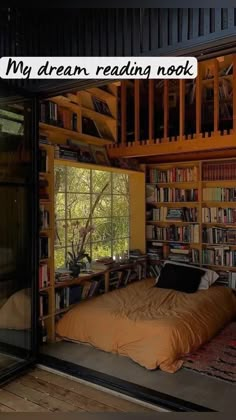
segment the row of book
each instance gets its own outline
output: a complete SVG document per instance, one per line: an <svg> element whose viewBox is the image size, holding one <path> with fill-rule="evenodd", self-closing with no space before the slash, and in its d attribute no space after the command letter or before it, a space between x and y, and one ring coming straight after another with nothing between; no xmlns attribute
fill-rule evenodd
<svg viewBox="0 0 236 420"><path fill-rule="evenodd" d="M186 226L177 226L173 225L166 227L161 227L149 225L146 226L146 234L147 240L155 239L161 241L178 241L195 243L199 243L199 224L193 224Z"/></svg>
<svg viewBox="0 0 236 420"><path fill-rule="evenodd" d="M202 250L202 264L222 266L236 267L236 251L234 250L230 250L229 247L221 246L217 246L219 247L211 248L207 248Z"/></svg>
<svg viewBox="0 0 236 420"><path fill-rule="evenodd" d="M57 104L53 102L49 101L45 102L40 103L40 118L41 122L48 124L54 125L59 127L75 131L77 131L77 113L75 113L66 108L61 107Z"/></svg>
<svg viewBox="0 0 236 420"><path fill-rule="evenodd" d="M48 155L46 150L40 149L39 152L39 165L38 163L39 168L39 172L47 173L48 171Z"/></svg>
<svg viewBox="0 0 236 420"><path fill-rule="evenodd" d="M75 285L68 287L61 288L56 290L55 297L55 308L57 312L62 309L67 308L71 305L93 296L99 291L99 287L104 278L99 279L91 281L87 281L82 285Z"/></svg>
<svg viewBox="0 0 236 420"><path fill-rule="evenodd" d="M190 189L168 188L160 188L156 186L152 185L147 185L146 190L146 198L148 203L157 202L194 202L198 201L198 189Z"/></svg>
<svg viewBox="0 0 236 420"><path fill-rule="evenodd" d="M236 161L228 161L230 162L225 161L227 162L208 163L204 163L202 167L202 179L205 181L210 180L208 181L217 180L232 180L236 179Z"/></svg>
<svg viewBox="0 0 236 420"><path fill-rule="evenodd" d="M48 209L46 209L44 205L40 205L39 214L39 226L41 230L48 229L49 229L50 223L50 215Z"/></svg>
<svg viewBox="0 0 236 420"><path fill-rule="evenodd" d="M181 182L193 182L197 181L198 177L198 169L195 165L194 167L180 168L173 168L166 170L155 169L150 169L149 172L149 181L152 183L159 183L164 182L162 183Z"/></svg>
<svg viewBox="0 0 236 420"><path fill-rule="evenodd" d="M149 210L148 209L146 213L147 217L147 220L160 221L180 221L193 222L197 222L198 216L198 209L196 208L182 207L184 208L175 208L161 207L159 208L154 208Z"/></svg>
<svg viewBox="0 0 236 420"><path fill-rule="evenodd" d="M206 207L202 208L202 222L205 223L217 223L232 224L236 222L236 208L221 208L213 207L207 208L209 207Z"/></svg>
<svg viewBox="0 0 236 420"><path fill-rule="evenodd" d="M232 202L236 201L236 188L232 188L210 187L206 187L208 188L203 188L203 200L206 201L217 201L228 202Z"/></svg>
<svg viewBox="0 0 236 420"><path fill-rule="evenodd" d="M50 256L50 239L49 237L45 235L44 237L43 235L39 237L39 259L48 259Z"/></svg>
<svg viewBox="0 0 236 420"><path fill-rule="evenodd" d="M232 245L236 244L236 229L231 229L216 227L208 228L204 227L202 230L202 241L203 243L222 244L232 244Z"/></svg>
<svg viewBox="0 0 236 420"><path fill-rule="evenodd" d="M45 288L50 286L50 282L49 269L47 264L40 264L39 267L39 287L40 289Z"/></svg>

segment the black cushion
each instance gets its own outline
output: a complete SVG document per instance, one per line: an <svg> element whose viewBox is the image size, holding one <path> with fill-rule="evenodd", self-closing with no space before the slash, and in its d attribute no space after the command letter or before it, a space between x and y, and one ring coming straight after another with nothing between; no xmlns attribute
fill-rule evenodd
<svg viewBox="0 0 236 420"><path fill-rule="evenodd" d="M197 291L202 277L205 273L205 271L195 267L191 266L183 266L171 263L166 263L162 269L158 280L155 286L159 288L171 289L187 293L193 293Z"/></svg>

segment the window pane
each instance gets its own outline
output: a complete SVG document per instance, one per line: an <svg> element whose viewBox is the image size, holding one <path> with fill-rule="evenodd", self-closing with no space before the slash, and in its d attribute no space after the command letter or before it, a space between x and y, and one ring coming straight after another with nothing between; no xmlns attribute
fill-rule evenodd
<svg viewBox="0 0 236 420"><path fill-rule="evenodd" d="M119 254L120 255L125 252L128 251L129 247L129 241L126 237L126 239L121 239L113 242L113 255Z"/></svg>
<svg viewBox="0 0 236 420"><path fill-rule="evenodd" d="M64 267L65 265L66 258L65 253L66 253L65 248L57 248L59 249L55 249L54 253L55 269L55 270L61 267Z"/></svg>
<svg viewBox="0 0 236 420"><path fill-rule="evenodd" d="M113 218L113 238L121 238L129 236L129 218L122 218L116 217L118 218Z"/></svg>
<svg viewBox="0 0 236 420"><path fill-rule="evenodd" d="M54 191L56 195L59 192L65 192L65 167L55 167L55 178Z"/></svg>
<svg viewBox="0 0 236 420"><path fill-rule="evenodd" d="M57 193L55 197L55 210L56 218L59 219L65 219L65 194L63 193Z"/></svg>
<svg viewBox="0 0 236 420"><path fill-rule="evenodd" d="M107 242L100 242L92 244L92 258L95 259L107 256L111 256L111 242L109 241L105 241Z"/></svg>
<svg viewBox="0 0 236 420"><path fill-rule="evenodd" d="M87 218L89 214L90 210L90 195L88 194L84 194L68 193L67 196L67 219Z"/></svg>
<svg viewBox="0 0 236 420"><path fill-rule="evenodd" d="M91 236L91 240L94 241L98 241L111 239L112 237L112 228L111 219L109 218L105 218L101 219L93 219L93 225L95 228L95 230Z"/></svg>
<svg viewBox="0 0 236 420"><path fill-rule="evenodd" d="M93 217L111 217L111 196L106 195L102 195L97 204L93 213ZM99 195L93 195L93 197L92 199L94 204L98 196Z"/></svg>
<svg viewBox="0 0 236 420"><path fill-rule="evenodd" d="M114 173L112 174L113 178L113 193L116 194L123 194L128 195L129 193L129 180L128 175L124 174L116 174Z"/></svg>
<svg viewBox="0 0 236 420"><path fill-rule="evenodd" d="M121 195L123 196L118 195L114 195L113 198L113 216L129 216L129 196L127 196Z"/></svg>
<svg viewBox="0 0 236 420"><path fill-rule="evenodd" d="M103 188L106 184L106 183L110 183L104 192L104 194L110 194L111 192L111 173L107 172L100 171L96 170L93 170L92 173L92 189L94 193L100 193Z"/></svg>
<svg viewBox="0 0 236 420"><path fill-rule="evenodd" d="M67 186L68 192L72 192L77 193L77 192L86 193L90 193L90 171L91 170L87 169L68 167L67 170Z"/></svg>
<svg viewBox="0 0 236 420"><path fill-rule="evenodd" d="M55 247L60 247L65 246L65 228L66 222L63 220L59 221L56 221L55 228Z"/></svg>

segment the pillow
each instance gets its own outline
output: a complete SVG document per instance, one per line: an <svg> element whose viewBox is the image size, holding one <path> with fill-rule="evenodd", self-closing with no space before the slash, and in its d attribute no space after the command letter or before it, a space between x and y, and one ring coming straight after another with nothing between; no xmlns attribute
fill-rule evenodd
<svg viewBox="0 0 236 420"><path fill-rule="evenodd" d="M205 271L200 269L193 266L183 265L166 262L163 267L160 274L156 287L160 288L171 289L187 293L193 293L197 291L199 287L201 280L205 273Z"/></svg>
<svg viewBox="0 0 236 420"><path fill-rule="evenodd" d="M166 263L184 266L189 267L193 267L200 270L203 270L205 274L202 276L198 290L206 290L219 278L219 274L212 270L201 267L195 266L193 265L176 262L170 261L165 261L164 264L165 265Z"/></svg>
<svg viewBox="0 0 236 420"><path fill-rule="evenodd" d="M4 305L0 308L0 328L5 329L23 330L31 328L31 293L30 289L23 289L11 295Z"/></svg>

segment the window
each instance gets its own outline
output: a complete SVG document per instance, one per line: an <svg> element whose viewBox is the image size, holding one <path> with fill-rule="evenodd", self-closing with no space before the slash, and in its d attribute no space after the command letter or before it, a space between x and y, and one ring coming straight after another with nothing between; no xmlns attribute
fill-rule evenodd
<svg viewBox="0 0 236 420"><path fill-rule="evenodd" d="M55 269L65 266L68 253L71 249L71 244L73 231L73 227L77 221L81 227L85 226L94 203L105 185L108 185L98 202L92 215L90 224L95 228L94 232L89 235L85 248L86 252L94 259L106 256L113 256L121 253L129 249L130 224L129 193L129 176L121 173L113 173L105 171L64 166L55 166L55 215L56 224L55 233Z"/></svg>

